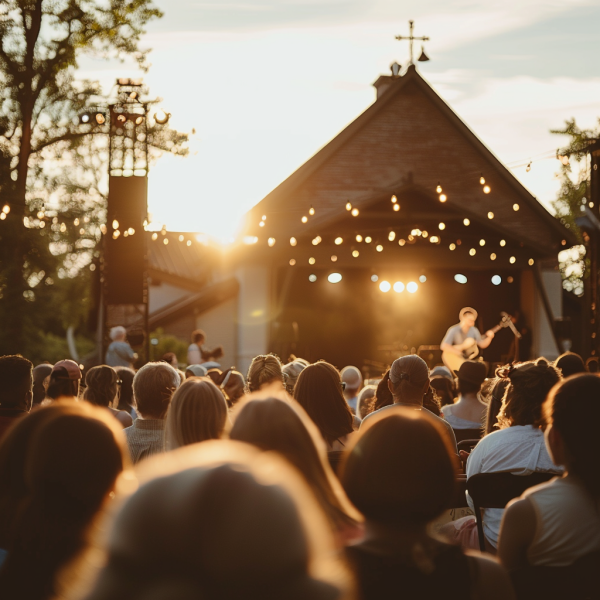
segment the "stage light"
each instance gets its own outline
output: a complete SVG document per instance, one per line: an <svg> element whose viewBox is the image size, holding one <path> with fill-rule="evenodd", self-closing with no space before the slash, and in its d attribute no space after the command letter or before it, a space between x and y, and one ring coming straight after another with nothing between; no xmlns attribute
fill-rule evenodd
<svg viewBox="0 0 600 600"><path fill-rule="evenodd" d="M275 238L271 237L269 238L268 239L268 245L269 247L273 247L274 246L276 242Z"/></svg>
<svg viewBox="0 0 600 600"><path fill-rule="evenodd" d="M400 205L398 204L394 204L393 206L393 210L397 212L400 210Z"/></svg>
<svg viewBox="0 0 600 600"><path fill-rule="evenodd" d="M383 246L381 245L377 245L376 247L376 251L378 252L382 252L383 250Z"/></svg>
<svg viewBox="0 0 600 600"><path fill-rule="evenodd" d="M492 253L490 256L491 261L496 260L497 256L495 253Z"/></svg>
<svg viewBox="0 0 600 600"><path fill-rule="evenodd" d="M442 192L442 188L440 184L438 184L436 188L436 192L439 194L443 193Z"/></svg>
<svg viewBox="0 0 600 600"><path fill-rule="evenodd" d="M343 242L343 238L341 237L337 237L334 241L335 245L341 245Z"/></svg>
<svg viewBox="0 0 600 600"><path fill-rule="evenodd" d="M372 242L372 238L369 236L368 235L365 239L365 243L370 243Z"/></svg>
<svg viewBox="0 0 600 600"><path fill-rule="evenodd" d="M494 218L494 213L490 211L487 215L488 219L490 219L490 220Z"/></svg>
<svg viewBox="0 0 600 600"><path fill-rule="evenodd" d="M259 224L260 227L264 227L265 225L264 221L260 221Z"/></svg>
<svg viewBox="0 0 600 600"><path fill-rule="evenodd" d="M483 190L485 194L489 194L491 190L490 186L487 185L483 187Z"/></svg>
<svg viewBox="0 0 600 600"><path fill-rule="evenodd" d="M479 244L481 246L485 246L486 243L484 239L480 239Z"/></svg>
<svg viewBox="0 0 600 600"><path fill-rule="evenodd" d="M303 216L301 220L302 222L302 223L306 224L308 220L309 219L305 216Z"/></svg>
<svg viewBox="0 0 600 600"><path fill-rule="evenodd" d="M389 241L394 241L396 236L395 231L394 233L393 231L389 233L388 236Z"/></svg>
<svg viewBox="0 0 600 600"><path fill-rule="evenodd" d="M331 261L334 262L336 262L338 258L336 255L332 255L331 257Z"/></svg>
<svg viewBox="0 0 600 600"><path fill-rule="evenodd" d="M381 282L379 286L380 291L384 292L385 293L389 292L391 288L391 284L387 281L385 281L385 280Z"/></svg>
<svg viewBox="0 0 600 600"><path fill-rule="evenodd" d="M485 183L485 179L482 174L479 181L481 185L484 185Z"/></svg>
<svg viewBox="0 0 600 600"><path fill-rule="evenodd" d="M463 223L465 226L469 226L470 224L470 220L467 218L466 217L463 221Z"/></svg>
<svg viewBox="0 0 600 600"><path fill-rule="evenodd" d="M258 237L254 236L245 236L243 239L243 243L247 245L252 245L257 243L258 241ZM154 240L154 236L153 234L153 238Z"/></svg>
<svg viewBox="0 0 600 600"><path fill-rule="evenodd" d="M424 275L422 275L419 277L419 281L422 283L426 282L427 281L427 277Z"/></svg>
<svg viewBox="0 0 600 600"><path fill-rule="evenodd" d="M471 248L469 251L470 256L474 256L476 254L476 250L475 248Z"/></svg>
<svg viewBox="0 0 600 600"><path fill-rule="evenodd" d="M504 247L506 244L506 242L503 238L499 243L501 247Z"/></svg>
<svg viewBox="0 0 600 600"><path fill-rule="evenodd" d="M296 260L294 259L290 259L289 264L291 266L295 266L296 262Z"/></svg>
<svg viewBox="0 0 600 600"><path fill-rule="evenodd" d="M398 242L399 246L404 246L406 243L407 242L403 239L400 239Z"/></svg>
<svg viewBox="0 0 600 600"><path fill-rule="evenodd" d="M456 244L452 243L449 245L449 249L452 251L454 251L456 248Z"/></svg>
<svg viewBox="0 0 600 600"><path fill-rule="evenodd" d="M162 125L167 123L171 115L172 114L168 113L161 109L154 114L154 119L158 124Z"/></svg>
<svg viewBox="0 0 600 600"><path fill-rule="evenodd" d="M446 202L447 198L448 197L444 194L440 194L439 199L439 201L443 203Z"/></svg>
<svg viewBox="0 0 600 600"><path fill-rule="evenodd" d="M397 197L394 195L392 195L391 200L392 203L397 203Z"/></svg>
<svg viewBox="0 0 600 600"><path fill-rule="evenodd" d="M118 229L119 227L119 222L115 219L114 221L113 219L112 225L113 229Z"/></svg>
<svg viewBox="0 0 600 600"><path fill-rule="evenodd" d="M531 257L528 261L529 266L532 266L534 263L534 259L532 258Z"/></svg>
<svg viewBox="0 0 600 600"><path fill-rule="evenodd" d="M297 241L295 237L291 237L290 240L290 244L291 246L295 246L297 245Z"/></svg>
<svg viewBox="0 0 600 600"><path fill-rule="evenodd" d="M309 210L309 213L312 217L315 213L315 209L311 206Z"/></svg>
<svg viewBox="0 0 600 600"><path fill-rule="evenodd" d="M401 293L404 291L405 287L403 282L399 281L397 282L395 282L393 286L393 290L397 293Z"/></svg>
<svg viewBox="0 0 600 600"><path fill-rule="evenodd" d="M379 278L378 277L376 274L373 274L371 277L371 281L373 282L377 282Z"/></svg>
<svg viewBox="0 0 600 600"><path fill-rule="evenodd" d="M354 217L358 216L359 212L360 211L356 208L353 208L351 212L352 216Z"/></svg>
<svg viewBox="0 0 600 600"><path fill-rule="evenodd" d="M491 279L491 281L493 284L494 285L500 285L502 281L502 278L498 275L494 275Z"/></svg>
<svg viewBox="0 0 600 600"><path fill-rule="evenodd" d="M361 235L357 235L355 239L356 239L356 241L360 243L361 241L362 243L363 239Z"/></svg>
<svg viewBox="0 0 600 600"><path fill-rule="evenodd" d="M443 229L444 231L446 226L445 223L441 222L440 222L438 226L439 230L443 231Z"/></svg>
<svg viewBox="0 0 600 600"><path fill-rule="evenodd" d="M352 209L352 204L349 202L347 202L345 207L347 211L351 211Z"/></svg>
<svg viewBox="0 0 600 600"><path fill-rule="evenodd" d="M333 284L339 283L342 279L342 275L339 273L331 273L328 277L328 281Z"/></svg>
<svg viewBox="0 0 600 600"><path fill-rule="evenodd" d="M412 281L407 284L406 288L409 293L416 293L416 292L418 289L418 285L416 282Z"/></svg>
<svg viewBox="0 0 600 600"><path fill-rule="evenodd" d="M357 258L359 255L359 251L357 250L353 250L352 252L352 256L355 258Z"/></svg>
<svg viewBox="0 0 600 600"><path fill-rule="evenodd" d="M309 281L311 282L315 282L317 280L317 276L315 274L311 274L310 276L309 274Z"/></svg>
<svg viewBox="0 0 600 600"><path fill-rule="evenodd" d="M511 256L509 260L510 263L513 264L516 262L516 258L513 256Z"/></svg>
<svg viewBox="0 0 600 600"><path fill-rule="evenodd" d="M519 210L520 208L519 204L515 204L517 203L513 204L513 209L515 212Z"/></svg>
<svg viewBox="0 0 600 600"><path fill-rule="evenodd" d="M457 283L462 284L466 284L468 280L466 276L462 274L455 274L454 278Z"/></svg>
<svg viewBox="0 0 600 600"><path fill-rule="evenodd" d="M308 261L310 265L314 265L316 263L316 259L314 257L310 257Z"/></svg>

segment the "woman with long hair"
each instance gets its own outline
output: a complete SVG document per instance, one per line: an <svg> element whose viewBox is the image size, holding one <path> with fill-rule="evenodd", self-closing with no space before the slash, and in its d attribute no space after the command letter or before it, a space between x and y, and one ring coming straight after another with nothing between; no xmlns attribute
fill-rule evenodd
<svg viewBox="0 0 600 600"><path fill-rule="evenodd" d="M329 451L339 451L343 449L353 431L354 416L344 397L340 373L334 366L324 361L320 361L306 367L299 375L294 390L294 397L304 409L317 427L326 443Z"/></svg>
<svg viewBox="0 0 600 600"><path fill-rule="evenodd" d="M0 597L42 600L53 597L58 591L56 581L58 573L85 548L90 527L115 488L118 476L129 463L123 435L116 421L104 411L84 403L71 403L66 412L61 412L41 423L29 440L23 467L24 494L6 545L7 555L0 573ZM14 427L13 432L29 426L27 416ZM39 410L35 416L43 411L54 411L54 405Z"/></svg>
<svg viewBox="0 0 600 600"><path fill-rule="evenodd" d="M589 374L573 375L556 385L550 392L543 408L543 423L547 448L554 464L565 469L563 476L528 490L519 498L508 505L501 526L498 547L498 554L502 563L509 569L531 566L568 566L583 556L600 550L600 439L597 432L597 425L600 418L600 376Z"/></svg>
<svg viewBox="0 0 600 600"><path fill-rule="evenodd" d="M173 395L167 415L166 430L166 441L167 449L174 449L187 445L211 439L219 439L223 435L228 419L228 407L224 396L220 389L208 378L193 377L186 380Z"/></svg>
<svg viewBox="0 0 600 600"><path fill-rule="evenodd" d="M363 420L368 415L383 407L392 405L394 401L392 393L389 388L390 369L388 368L377 385L375 394L365 405L362 416Z"/></svg>
<svg viewBox="0 0 600 600"><path fill-rule="evenodd" d="M130 427L133 423L131 415L127 412L123 410L118 410L115 406L119 400L121 381L115 369L106 365L93 367L86 373L85 380L86 386L83 393L83 399L96 406L102 407L108 410L119 422L123 428Z"/></svg>
<svg viewBox="0 0 600 600"><path fill-rule="evenodd" d="M235 419L230 435L231 439L252 444L264 451L274 451L279 453L295 467L312 490L342 543L360 534L359 524L360 517L348 501L328 463L324 445L316 427L300 407L290 402L275 398L250 400L242 406Z"/></svg>
<svg viewBox="0 0 600 600"><path fill-rule="evenodd" d="M365 517L365 538L358 544L348 547L347 552L357 578L362 600L375 600L391 598L419 598L425 600L443 598L469 598L477 600L505 600L513 598L508 577L501 567L491 560L478 556L467 555L458 548L430 535L427 525L451 505L459 465L452 446L440 421L427 413L406 407L399 407L372 417L346 450L341 469L340 479L349 499Z"/></svg>
<svg viewBox="0 0 600 600"><path fill-rule="evenodd" d="M266 355L259 355L254 358L250 366L246 378L249 392L255 392L266 386L273 386L277 388L284 388L285 380L286 379L283 373L283 366L279 358L272 354Z"/></svg>

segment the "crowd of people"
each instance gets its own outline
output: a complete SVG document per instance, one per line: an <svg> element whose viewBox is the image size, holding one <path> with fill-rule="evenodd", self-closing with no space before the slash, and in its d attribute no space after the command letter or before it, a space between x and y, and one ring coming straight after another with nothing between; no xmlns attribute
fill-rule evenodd
<svg viewBox="0 0 600 600"><path fill-rule="evenodd" d="M467 361L454 373L442 365L432 369L417 355L400 356L379 379L364 381L360 368L292 358L285 364L273 354L255 356L246 375L213 362L220 352L202 352L203 333L194 332L188 355L192 362L180 371L168 357L133 370L134 358L121 329L113 332L106 363L86 371L72 360L35 366L21 355L0 356L0 599L168 600L217 599L363 600L451 598L500 599L524 598L525 579L542 591L544 580L573 586L571 598L600 597L600 584L591 590L582 576L600 566L600 440L595 429L600 418L600 376L578 356L569 352L552 362L543 358L502 367L490 378L483 362ZM521 476L545 472L549 480L526 491L503 508L484 508L482 519L485 547L482 553L468 480L480 474L506 472ZM454 519L456 506L464 506L467 515ZM456 493L466 479L466 497Z"/></svg>

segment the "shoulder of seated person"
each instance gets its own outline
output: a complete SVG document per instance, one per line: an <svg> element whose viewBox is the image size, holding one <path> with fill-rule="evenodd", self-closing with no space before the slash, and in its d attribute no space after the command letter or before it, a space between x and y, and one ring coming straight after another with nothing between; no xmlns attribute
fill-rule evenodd
<svg viewBox="0 0 600 600"><path fill-rule="evenodd" d="M466 550L465 554L476 561L478 577L473 582L474 593L473 598L477 600L497 600L495 599L512 600L515 598L514 594L508 573L504 567L494 557L471 550Z"/></svg>

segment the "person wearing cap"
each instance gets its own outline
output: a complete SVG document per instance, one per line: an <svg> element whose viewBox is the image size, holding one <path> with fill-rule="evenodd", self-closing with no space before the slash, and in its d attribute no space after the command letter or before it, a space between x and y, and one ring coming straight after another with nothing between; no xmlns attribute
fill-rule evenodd
<svg viewBox="0 0 600 600"><path fill-rule="evenodd" d="M20 355L9 355L0 357L0 440L6 431L15 421L24 416L31 410L33 394L32 388L33 384L32 375L33 364L28 360Z"/></svg>
<svg viewBox="0 0 600 600"><path fill-rule="evenodd" d="M134 364L138 357L126 340L126 329L121 326L112 327L109 334L112 341L107 350L105 358L106 365L113 367L121 366L134 368Z"/></svg>
<svg viewBox="0 0 600 600"><path fill-rule="evenodd" d="M463 307L459 314L459 323L449 328L442 341L440 346L440 350L462 356L463 351L470 347L473 341L482 349L487 348L490 344L494 336L494 332L489 329L483 337L475 324L478 314L476 310L470 307Z"/></svg>
<svg viewBox="0 0 600 600"><path fill-rule="evenodd" d="M352 366L348 366L341 370L341 379L345 386L343 393L346 400L353 414L356 415L358 399L358 394L362 388L363 380L361 372L357 367Z"/></svg>
<svg viewBox="0 0 600 600"><path fill-rule="evenodd" d="M56 363L52 369L46 394L49 399L55 400L61 397L71 397L76 398L79 396L80 384L82 377L81 369L75 361L67 359Z"/></svg>
<svg viewBox="0 0 600 600"><path fill-rule="evenodd" d="M457 447L456 438L453 430L448 422L423 408L423 399L429 388L429 370L424 360L416 355L407 355L395 360L390 368L388 386L393 398L393 404L385 406L371 413L362 421L361 429L377 415L388 414L393 414L398 406L407 407L418 411L424 410L424 414L433 419L440 422L443 430L447 433L449 442L457 453Z"/></svg>
<svg viewBox="0 0 600 600"><path fill-rule="evenodd" d="M207 369L202 365L196 364L188 365L185 371L186 379L193 377L205 377L207 374Z"/></svg>
<svg viewBox="0 0 600 600"><path fill-rule="evenodd" d="M458 379L459 398L455 404L443 406L441 410L446 421L455 429L475 429L482 428L487 406L480 398L480 391L487 374L486 365L480 361L465 361L455 373Z"/></svg>

